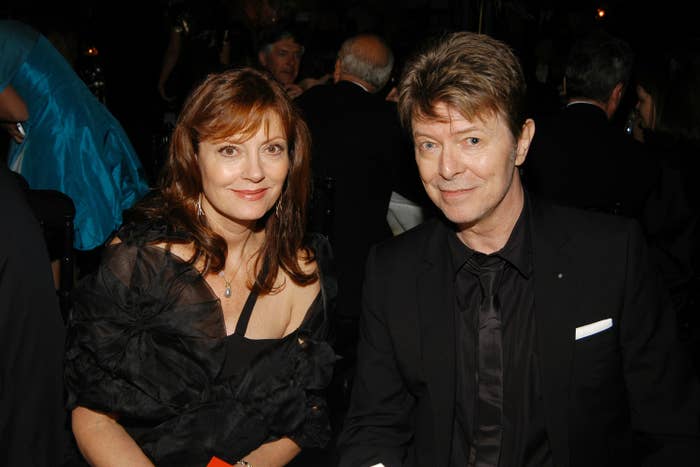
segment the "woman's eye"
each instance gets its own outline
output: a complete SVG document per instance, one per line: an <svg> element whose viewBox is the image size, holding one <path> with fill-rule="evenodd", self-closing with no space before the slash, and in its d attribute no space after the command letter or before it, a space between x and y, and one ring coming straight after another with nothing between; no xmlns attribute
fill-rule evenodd
<svg viewBox="0 0 700 467"><path fill-rule="evenodd" d="M237 154L237 150L235 146L225 146L219 149L219 153L223 155L228 157L233 156Z"/></svg>
<svg viewBox="0 0 700 467"><path fill-rule="evenodd" d="M274 155L283 153L285 149L285 147L280 144L270 144L264 148L264 152L271 155Z"/></svg>

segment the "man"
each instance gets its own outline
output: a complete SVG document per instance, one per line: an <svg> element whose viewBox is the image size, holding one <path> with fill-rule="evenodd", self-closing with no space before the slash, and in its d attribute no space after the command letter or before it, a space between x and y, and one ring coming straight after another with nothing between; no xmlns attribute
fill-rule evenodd
<svg viewBox="0 0 700 467"><path fill-rule="evenodd" d="M0 354L2 358L0 365L0 465L7 466L25 465L48 466L62 465L64 445L67 439L63 393L63 360L65 331L51 275L50 263L40 225L33 214L21 184L21 177L4 168L0 168L0 207L6 219L0 234Z"/></svg>
<svg viewBox="0 0 700 467"><path fill-rule="evenodd" d="M322 194L331 197L328 201L332 207L332 219L325 219L314 209L311 228L327 233L333 245L340 285L337 311L340 316L358 317L364 264L370 245L392 236L386 218L400 152L402 135L394 105L381 98L378 93L388 81L393 65L393 53L379 36L364 34L347 39L341 46L333 73L334 85L317 86L305 92L297 101L311 130L313 145L312 167L315 181L315 199L319 202ZM332 192L321 193L324 180L331 180Z"/></svg>
<svg viewBox="0 0 700 467"><path fill-rule="evenodd" d="M314 176L314 185L310 224L310 229L327 234L332 242L339 287L335 313L336 351L345 358L338 365L336 382L343 388L345 383L337 380L340 374L353 368L364 266L370 246L393 235L387 221L387 213L402 148L406 148L394 104L385 101L379 94L388 81L393 67L393 54L387 44L377 35L362 34L343 41L333 71L333 85L317 86L305 92L297 101L312 134L312 169ZM407 149L402 157L410 164L410 153ZM342 405L347 405L347 397L343 397Z"/></svg>
<svg viewBox="0 0 700 467"><path fill-rule="evenodd" d="M524 168L524 182L529 191L562 204L632 217L641 221L645 202L655 183L658 166L641 145L611 123L618 110L629 81L633 60L633 51L625 41L601 32L595 32L576 42L569 53L563 86L568 102L562 110L538 121L538 130Z"/></svg>
<svg viewBox="0 0 700 467"><path fill-rule="evenodd" d="M686 194L671 170L662 167L665 155L659 156L624 132L622 126L612 123L629 82L633 58L632 48L621 39L599 32L594 32L576 42L570 50L563 84L568 97L566 106L558 112L538 121L538 129L524 167L524 184L529 191L561 204L635 218L641 223L649 246L652 260L662 275L675 303L681 305L687 302L689 290L693 287L690 248L696 221L688 206Z"/></svg>
<svg viewBox="0 0 700 467"><path fill-rule="evenodd" d="M673 319L648 265L644 243L633 220L554 206L532 198L522 188L518 168L524 161L535 132L535 123L523 115L525 84L520 64L506 45L487 36L461 32L448 35L415 58L407 67L399 87L399 114L413 136L419 173L428 195L444 215L372 249L367 262L356 372L351 403L340 442L340 466L580 466L637 465L643 457L663 459L658 465L698 465L687 459L698 438L698 387L676 340Z"/></svg>
<svg viewBox="0 0 700 467"><path fill-rule="evenodd" d="M303 91L302 87L295 83L298 75L301 59L304 52L304 47L298 43L294 34L288 30L280 28L273 28L264 31L261 35L258 56L259 63L265 69L281 84L292 98L298 97Z"/></svg>

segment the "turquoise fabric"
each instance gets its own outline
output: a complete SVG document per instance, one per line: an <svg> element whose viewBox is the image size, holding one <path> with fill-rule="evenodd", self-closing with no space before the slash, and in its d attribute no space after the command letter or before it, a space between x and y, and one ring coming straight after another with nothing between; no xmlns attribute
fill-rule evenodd
<svg viewBox="0 0 700 467"><path fill-rule="evenodd" d="M10 142L8 162L11 169L23 175L32 189L52 189L60 191L71 197L76 207L74 247L81 250L89 250L101 245L122 222L122 211L130 207L149 190L141 163L124 130L103 104L98 101L68 63L46 38L22 23L14 21L0 21L0 91L11 84L27 105L30 117L24 124L26 136L21 144Z"/></svg>

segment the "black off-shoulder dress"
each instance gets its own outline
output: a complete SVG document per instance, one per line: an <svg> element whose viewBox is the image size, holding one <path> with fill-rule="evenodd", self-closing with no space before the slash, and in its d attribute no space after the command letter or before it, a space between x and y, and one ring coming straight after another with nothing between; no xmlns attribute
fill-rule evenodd
<svg viewBox="0 0 700 467"><path fill-rule="evenodd" d="M330 428L323 391L330 381L336 356L327 342L329 315L336 293L336 280L330 273L331 249L323 236L311 236L310 246L315 253L321 279L321 290L297 330L281 339L256 342L245 339L243 323L232 336L227 336L219 299L194 267L164 249L150 244L184 237L162 225L126 225L118 233L121 243L107 247L99 270L81 282L75 291L74 306L69 319L65 375L69 409L80 406L118 415L119 421L156 465L179 466L205 466L213 455L232 463L265 442L288 436L303 448L324 446L330 438ZM248 316L256 299L253 295L247 302Z"/></svg>

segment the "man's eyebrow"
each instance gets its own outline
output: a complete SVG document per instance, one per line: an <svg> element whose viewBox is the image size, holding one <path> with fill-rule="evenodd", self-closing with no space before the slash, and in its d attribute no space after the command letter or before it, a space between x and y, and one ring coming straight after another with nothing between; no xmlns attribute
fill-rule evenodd
<svg viewBox="0 0 700 467"><path fill-rule="evenodd" d="M458 135L466 133L470 133L475 131L486 132L484 128L474 125L470 125L470 126L458 129L457 131L452 131L451 134ZM431 135L426 133L421 132L417 132L413 132L414 137L419 136L431 137Z"/></svg>

